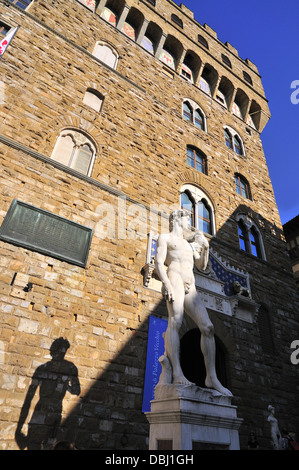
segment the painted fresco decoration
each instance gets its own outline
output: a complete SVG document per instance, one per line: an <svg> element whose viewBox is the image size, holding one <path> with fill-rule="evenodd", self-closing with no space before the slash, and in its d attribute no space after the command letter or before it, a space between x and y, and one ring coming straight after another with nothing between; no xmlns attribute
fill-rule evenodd
<svg viewBox="0 0 299 470"><path fill-rule="evenodd" d="M79 2L88 8L93 11L95 11L96 1L94 0L79 0Z"/></svg>
<svg viewBox="0 0 299 470"><path fill-rule="evenodd" d="M125 22L123 27L121 31L133 40L135 40L135 29L129 23Z"/></svg>
<svg viewBox="0 0 299 470"><path fill-rule="evenodd" d="M161 54L160 59L162 62L166 64L173 69L175 69L175 63L174 58L169 52L164 49L163 49Z"/></svg>
<svg viewBox="0 0 299 470"><path fill-rule="evenodd" d="M199 83L199 88L209 95L210 96L211 96L211 92L209 83L202 77L201 76Z"/></svg>
<svg viewBox="0 0 299 470"><path fill-rule="evenodd" d="M234 102L232 108L232 113L238 117L242 119L242 115L240 107L238 106L236 102Z"/></svg>
<svg viewBox="0 0 299 470"><path fill-rule="evenodd" d="M255 129L256 129L255 125L251 116L248 114L247 120L247 124L254 128Z"/></svg>
<svg viewBox="0 0 299 470"><path fill-rule="evenodd" d="M154 54L154 45L152 41L148 38L145 35L142 40L142 47L148 51L149 52L153 54Z"/></svg>
<svg viewBox="0 0 299 470"><path fill-rule="evenodd" d="M109 9L105 7L102 12L101 14L101 18L102 18L109 23L115 27L116 27L116 21L117 23L116 16L110 9Z"/></svg>

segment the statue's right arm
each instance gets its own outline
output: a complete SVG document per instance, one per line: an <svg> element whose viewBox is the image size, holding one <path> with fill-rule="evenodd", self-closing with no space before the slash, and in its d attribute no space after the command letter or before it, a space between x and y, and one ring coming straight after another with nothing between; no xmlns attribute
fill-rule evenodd
<svg viewBox="0 0 299 470"><path fill-rule="evenodd" d="M156 271L163 285L162 289L163 295L167 300L172 301L174 300L173 292L171 284L166 272L165 262L167 254L167 235L161 235L159 237L157 242L157 246L155 260L155 265Z"/></svg>

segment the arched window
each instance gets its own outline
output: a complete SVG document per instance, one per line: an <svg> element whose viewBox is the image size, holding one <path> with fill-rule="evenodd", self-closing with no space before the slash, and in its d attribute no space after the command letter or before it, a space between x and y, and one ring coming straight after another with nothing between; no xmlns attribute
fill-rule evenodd
<svg viewBox="0 0 299 470"><path fill-rule="evenodd" d="M88 89L85 94L83 101L83 103L98 112L100 111L103 103L104 97L96 90L92 89Z"/></svg>
<svg viewBox="0 0 299 470"><path fill-rule="evenodd" d="M118 55L112 47L106 43L101 42L97 42L93 51L93 55L101 61L110 67L114 69L116 69L118 59Z"/></svg>
<svg viewBox="0 0 299 470"><path fill-rule="evenodd" d="M167 35L162 51L162 52L159 59L170 67L175 70L183 53L183 46L181 42L175 36L171 35Z"/></svg>
<svg viewBox="0 0 299 470"><path fill-rule="evenodd" d="M226 55L222 54L221 56L222 58L222 62L229 67L232 68L232 66L230 60Z"/></svg>
<svg viewBox="0 0 299 470"><path fill-rule="evenodd" d="M235 174L235 180L236 190L238 194L247 199L251 199L250 187L248 182L243 176L239 174Z"/></svg>
<svg viewBox="0 0 299 470"><path fill-rule="evenodd" d="M224 131L225 143L227 147L233 150L236 154L244 156L245 152L244 153L244 148L242 140L238 134L231 128L227 126L225 128L224 126Z"/></svg>
<svg viewBox="0 0 299 470"><path fill-rule="evenodd" d="M177 15L173 14L171 16L171 20L177 25L182 28L183 28L183 22Z"/></svg>
<svg viewBox="0 0 299 470"><path fill-rule="evenodd" d="M207 169L206 166L206 158L204 154L196 148L188 146L187 149L187 164L198 171L205 174Z"/></svg>
<svg viewBox="0 0 299 470"><path fill-rule="evenodd" d="M208 44L208 43L204 37L200 35L198 35L198 42L207 49L209 49Z"/></svg>
<svg viewBox="0 0 299 470"><path fill-rule="evenodd" d="M89 176L91 172L95 157L96 151L95 145L93 143L83 132L72 129L67 129L62 131L57 141L51 156L52 159L79 172Z"/></svg>
<svg viewBox="0 0 299 470"><path fill-rule="evenodd" d="M266 258L261 234L256 225L253 221L248 215L242 214L238 214L236 218L237 222L238 230L239 243L240 249L258 258L266 260Z"/></svg>
<svg viewBox="0 0 299 470"><path fill-rule="evenodd" d="M185 184L181 189L180 202L182 208L188 210L190 214L190 222L191 226L201 230L206 233L212 235L215 233L214 214L213 207L211 202L205 193L197 187L189 184Z"/></svg>
<svg viewBox="0 0 299 470"><path fill-rule="evenodd" d="M162 29L155 23L151 21L149 21L144 35L141 41L141 46L149 52L154 55L156 52L162 33ZM142 25L139 30L139 32L142 28Z"/></svg>
<svg viewBox="0 0 299 470"><path fill-rule="evenodd" d="M206 131L206 120L204 112L201 109L193 100L187 99L183 101L183 116L184 120L185 120L192 123L198 128L202 130Z"/></svg>
<svg viewBox="0 0 299 470"><path fill-rule="evenodd" d="M243 76L246 81L251 85L252 85L252 80L250 76L247 72L243 71Z"/></svg>

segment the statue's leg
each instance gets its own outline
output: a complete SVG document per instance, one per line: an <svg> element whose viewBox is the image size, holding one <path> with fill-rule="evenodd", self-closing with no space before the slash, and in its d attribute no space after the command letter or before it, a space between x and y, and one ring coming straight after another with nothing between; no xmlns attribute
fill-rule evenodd
<svg viewBox="0 0 299 470"><path fill-rule="evenodd" d="M173 383L186 384L192 384L185 377L181 368L180 361L180 344L179 331L182 323L184 312L184 295L185 297L183 281L180 276L168 273L169 278L173 286L175 286L174 293L174 301L172 302L167 301L168 315L168 324L165 336L165 348L166 354L171 363L173 374Z"/></svg>
<svg viewBox="0 0 299 470"><path fill-rule="evenodd" d="M231 392L223 386L217 378L216 369L216 350L214 334L214 328L207 311L196 291L195 285L193 286L185 299L185 311L197 325L201 332L201 349L203 354L206 371L205 385L209 388L215 389L225 395L231 395Z"/></svg>

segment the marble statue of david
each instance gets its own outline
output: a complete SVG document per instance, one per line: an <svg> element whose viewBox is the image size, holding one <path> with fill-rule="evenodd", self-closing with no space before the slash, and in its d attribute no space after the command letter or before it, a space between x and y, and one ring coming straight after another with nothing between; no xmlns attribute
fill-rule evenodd
<svg viewBox="0 0 299 470"><path fill-rule="evenodd" d="M199 270L206 270L209 256L209 245L208 241L202 232L198 230L192 231L190 225L190 214L183 210L178 210L171 213L169 221L169 233L160 235L158 239L155 263L156 271L162 283L162 293L166 300L168 312L168 324L165 336L165 352L172 368L172 383L177 384L192 385L183 374L180 363L180 344L179 331L183 320L184 312L189 315L201 331L201 349L203 354L206 371L205 386L217 390L222 394L231 396L231 392L223 386L217 378L215 366L215 342L213 325L196 289L193 270L195 265Z"/></svg>

